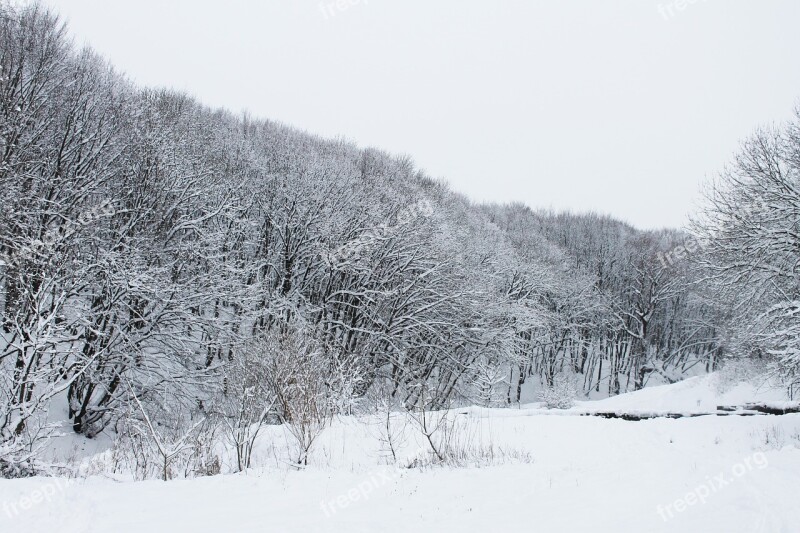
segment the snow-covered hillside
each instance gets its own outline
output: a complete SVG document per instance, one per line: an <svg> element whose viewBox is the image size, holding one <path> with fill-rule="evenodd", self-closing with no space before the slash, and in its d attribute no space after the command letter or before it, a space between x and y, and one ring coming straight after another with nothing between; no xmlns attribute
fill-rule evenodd
<svg viewBox="0 0 800 533"><path fill-rule="evenodd" d="M795 502L800 476L800 415L703 417L632 422L588 416L561 416L596 410L690 411L727 403L772 399L744 383L720 394L715 375L596 402L586 402L566 411L545 411L534 405L519 409L459 409L451 411L454 447L473 457L464 466L409 466L428 454L423 438L409 424L396 462L381 442L378 417L341 417L327 429L313 451L308 468L289 465L289 441L277 425L260 437L254 468L246 473L165 482L155 481L136 482L106 473L75 480L44 478L0 481L0 531L128 532L155 531L329 532L394 531L491 532L497 531L692 532L800 532L800 510ZM90 460L98 473L108 462L109 451Z"/></svg>

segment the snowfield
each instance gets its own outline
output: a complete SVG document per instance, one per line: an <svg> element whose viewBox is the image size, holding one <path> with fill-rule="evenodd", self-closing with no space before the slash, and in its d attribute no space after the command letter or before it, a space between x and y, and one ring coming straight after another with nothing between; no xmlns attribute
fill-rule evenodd
<svg viewBox="0 0 800 533"><path fill-rule="evenodd" d="M341 417L327 429L314 449L309 466L301 470L288 463L290 443L280 427L273 427L260 438L256 467L244 474L230 474L188 480L135 482L119 476L97 475L75 480L48 478L0 480L0 531L62 532L222 532L485 532L518 531L575 532L761 532L790 533L800 531L800 506L796 505L800 478L800 415L768 416L709 416L675 419L654 419L635 422L587 416L553 416L534 404L518 409L455 408L450 414L457 432L455 439L460 446L493 451L495 459L464 467L438 466L406 468L424 448L420 434L409 425L405 444L396 465L390 465L378 435L377 417ZM780 399L743 384L720 395L713 375L594 402L585 402L558 414L570 415L593 410L698 411L720 404ZM104 454L86 460L102 465Z"/></svg>

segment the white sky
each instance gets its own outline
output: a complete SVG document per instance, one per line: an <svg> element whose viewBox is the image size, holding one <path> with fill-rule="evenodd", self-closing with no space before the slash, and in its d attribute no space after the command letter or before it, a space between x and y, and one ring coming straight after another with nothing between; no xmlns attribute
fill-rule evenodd
<svg viewBox="0 0 800 533"><path fill-rule="evenodd" d="M277 120L326 136L344 136L363 145L408 154L431 175L447 179L456 189L479 201L522 201L532 206L609 213L644 228L681 225L698 202L700 184L718 172L756 126L788 119L800 96L800 0L339 0L340 10L334 0L168 0L44 0L67 18L78 42L87 42L138 83L184 89L206 103Z"/></svg>

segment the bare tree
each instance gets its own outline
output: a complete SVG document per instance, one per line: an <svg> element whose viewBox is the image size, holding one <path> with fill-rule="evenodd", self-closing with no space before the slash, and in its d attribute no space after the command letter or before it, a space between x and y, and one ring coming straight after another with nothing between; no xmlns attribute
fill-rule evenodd
<svg viewBox="0 0 800 533"><path fill-rule="evenodd" d="M785 372L800 365L800 285L797 274L800 263L800 181L800 109L792 121L784 126L760 130L746 142L734 163L723 173L706 194L705 208L692 225L701 246L694 257L704 274L702 281L711 291L719 304L728 311L729 350L736 355L773 357L781 361Z"/></svg>

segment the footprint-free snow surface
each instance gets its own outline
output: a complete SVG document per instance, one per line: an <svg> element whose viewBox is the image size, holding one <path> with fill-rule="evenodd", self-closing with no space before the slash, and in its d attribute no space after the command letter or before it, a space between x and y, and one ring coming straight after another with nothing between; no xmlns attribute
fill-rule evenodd
<svg viewBox="0 0 800 533"><path fill-rule="evenodd" d="M260 437L254 468L245 473L183 480L137 482L118 475L102 474L74 480L47 478L0 480L0 532L302 532L563 532L714 532L791 533L800 531L800 448L800 415L766 416L705 416L675 419L657 418L635 422L589 416L556 416L534 405L516 409L453 409L453 445L455 449L490 450L495 459L475 459L473 465L408 467L427 452L419 433L410 423L397 461L389 461L376 417L342 417L333 422L317 443L308 466L301 470L288 464L292 443L280 427L272 427ZM712 375L601 401L582 403L561 415L594 410L699 411L719 405L776 399L745 384L719 394ZM86 459L97 465L106 463L108 454Z"/></svg>

